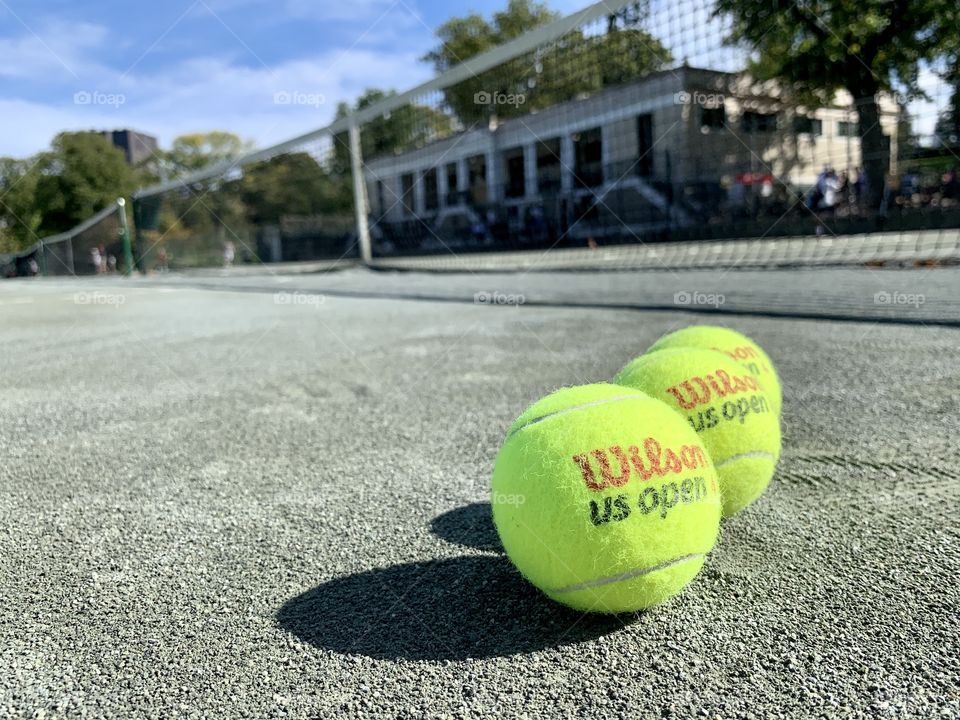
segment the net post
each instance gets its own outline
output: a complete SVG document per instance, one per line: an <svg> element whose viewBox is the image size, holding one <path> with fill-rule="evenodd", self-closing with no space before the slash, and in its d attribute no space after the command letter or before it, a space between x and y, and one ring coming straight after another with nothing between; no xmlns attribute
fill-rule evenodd
<svg viewBox="0 0 960 720"><path fill-rule="evenodd" d="M349 127L349 139L353 184L353 188L357 233L362 263L369 264L372 260L372 253L369 228L365 187L365 182L363 177L360 129L356 120L352 120Z"/></svg>
<svg viewBox="0 0 960 720"><path fill-rule="evenodd" d="M125 199L121 197L117 199L118 217L120 228L120 234L122 242L125 269L124 274L128 276L133 274L133 257L129 230L126 213L125 203Z"/></svg>
<svg viewBox="0 0 960 720"><path fill-rule="evenodd" d="M73 237L68 237L65 242L65 248L67 260L67 265L70 275L76 275L73 247Z"/></svg>

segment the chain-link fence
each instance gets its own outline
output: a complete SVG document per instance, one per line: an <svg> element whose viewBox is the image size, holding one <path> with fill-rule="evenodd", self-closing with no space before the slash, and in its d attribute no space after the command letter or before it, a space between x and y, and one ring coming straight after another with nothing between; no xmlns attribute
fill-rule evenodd
<svg viewBox="0 0 960 720"><path fill-rule="evenodd" d="M32 246L16 253L0 256L0 272L7 277L43 275L58 276L79 276L130 272L131 260L125 199L119 199L116 203L112 203L79 225L65 232L55 235L43 237Z"/></svg>
<svg viewBox="0 0 960 720"><path fill-rule="evenodd" d="M349 151L346 140L326 130L186 178L180 178L136 194L134 202L138 263L143 271L164 271L189 267L356 257L358 253Z"/></svg>

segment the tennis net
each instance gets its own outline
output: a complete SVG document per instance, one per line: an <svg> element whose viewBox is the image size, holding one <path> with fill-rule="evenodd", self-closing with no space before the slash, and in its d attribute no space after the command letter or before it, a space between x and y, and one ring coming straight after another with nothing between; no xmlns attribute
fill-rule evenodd
<svg viewBox="0 0 960 720"><path fill-rule="evenodd" d="M135 197L139 257L142 268L353 257L382 263L401 256L462 255L476 252L597 248L615 245L701 242L737 239L836 238L847 244L880 233L909 241L918 232L960 228L959 156L930 120L940 111L887 87L858 100L837 82L818 95L784 80L759 80L748 44L735 41L737 21L711 0L624 2L600 2L566 17L543 17L523 33L513 32L507 14L491 23L490 32L503 41L476 55L453 25L440 28L440 44L426 57L438 70L435 78L405 92L369 92L328 126L227 163L141 191ZM777 257L777 250L766 245L752 257ZM940 78L932 92L942 96L950 84Z"/></svg>

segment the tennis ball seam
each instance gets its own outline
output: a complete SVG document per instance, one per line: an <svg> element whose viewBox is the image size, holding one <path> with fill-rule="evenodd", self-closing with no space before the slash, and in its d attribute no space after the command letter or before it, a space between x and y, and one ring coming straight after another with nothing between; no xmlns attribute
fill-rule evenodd
<svg viewBox="0 0 960 720"><path fill-rule="evenodd" d="M512 430L504 440L504 443L521 431L548 419L589 408L620 401L629 400L649 400L648 396L638 392L632 394L603 399L581 404L555 411L533 419L518 427Z"/></svg>
<svg viewBox="0 0 960 720"><path fill-rule="evenodd" d="M672 559L650 567L635 569L614 575L596 578L571 585L549 590L550 593L559 594L584 590L632 579L697 559L705 559L706 553L693 553Z"/></svg>
<svg viewBox="0 0 960 720"><path fill-rule="evenodd" d="M744 459L759 458L769 459L775 461L777 456L773 453L765 451L751 451L733 455L721 461L715 461L714 465L716 469L727 464Z"/></svg>

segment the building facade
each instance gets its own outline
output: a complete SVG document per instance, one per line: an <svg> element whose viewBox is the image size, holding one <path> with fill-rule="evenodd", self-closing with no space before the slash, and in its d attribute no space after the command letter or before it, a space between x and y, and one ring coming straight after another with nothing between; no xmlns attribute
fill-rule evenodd
<svg viewBox="0 0 960 720"><path fill-rule="evenodd" d="M365 160L366 188L375 225L387 228L413 222L428 225L438 238L466 232L479 241L497 225L501 234L535 230L599 238L611 233L643 233L705 221L703 216L738 201L744 188L760 182L803 190L812 187L827 168L855 175L861 163L856 117L849 97L839 94L832 105L807 111L787 104L775 83L753 83L745 75L681 67L532 113L474 128L405 153ZM881 125L896 158L897 107L891 100L881 99Z"/></svg>

